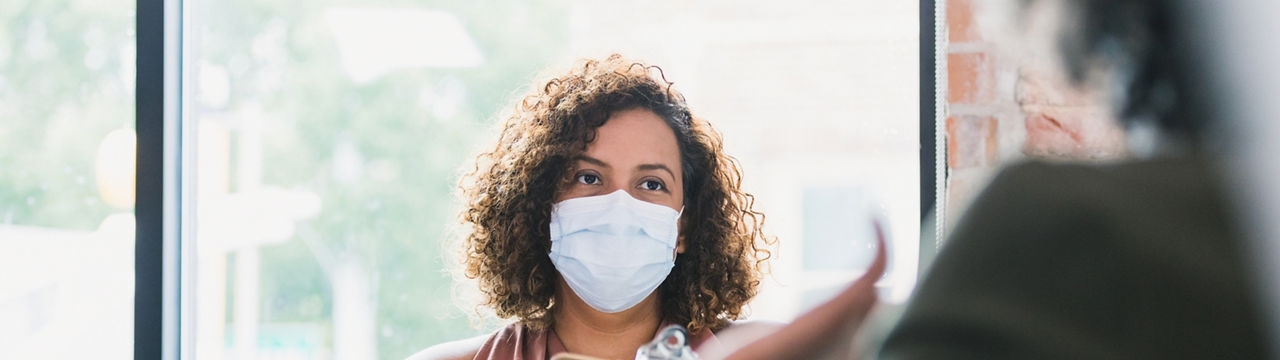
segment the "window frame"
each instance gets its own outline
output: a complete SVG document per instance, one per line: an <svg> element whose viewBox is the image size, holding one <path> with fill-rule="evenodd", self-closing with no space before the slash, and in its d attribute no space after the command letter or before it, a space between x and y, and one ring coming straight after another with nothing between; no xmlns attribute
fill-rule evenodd
<svg viewBox="0 0 1280 360"><path fill-rule="evenodd" d="M184 247L181 241L185 213L181 208L183 178L182 167L184 138L181 117L181 23L182 5L180 0L137 0L135 31L136 37L135 130L137 135L135 220L134 359L182 359L180 319L183 309L180 294L187 282L181 281L184 274L180 269Z"/></svg>
<svg viewBox="0 0 1280 360"><path fill-rule="evenodd" d="M945 126L946 98L945 45L946 37L946 0L919 0L919 38L918 42L919 66L919 116L920 216L921 228L917 270L917 280L922 277L941 245L944 234L945 214L945 189L948 176L946 162L946 133L941 127Z"/></svg>
<svg viewBox="0 0 1280 360"><path fill-rule="evenodd" d="M137 136L135 226L134 359L172 359L191 358L194 354L191 326L194 307L190 302L194 281L194 249L190 237L194 232L193 211L182 199L193 196L194 179L183 164L192 162L195 143L194 132L184 126L182 55L185 51L182 40L187 17L181 0L138 0L136 4L136 50L135 127ZM940 104L940 89L945 89L945 78L939 77L939 66L945 66L945 59L937 57L937 48L945 40L937 30L944 19L946 0L919 0L919 144L921 231L918 278L936 252L941 233L942 190L945 185L945 139L938 130L945 104Z"/></svg>

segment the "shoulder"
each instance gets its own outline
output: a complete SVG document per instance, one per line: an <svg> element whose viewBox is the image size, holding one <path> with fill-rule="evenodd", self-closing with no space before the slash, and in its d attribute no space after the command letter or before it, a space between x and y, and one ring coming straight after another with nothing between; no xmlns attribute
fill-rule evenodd
<svg viewBox="0 0 1280 360"><path fill-rule="evenodd" d="M465 339L452 341L431 346L408 357L407 360L468 360L473 359L488 339L495 334L491 333L477 336Z"/></svg>
<svg viewBox="0 0 1280 360"><path fill-rule="evenodd" d="M1219 212L1223 196L1216 169L1197 156L1131 160L1101 164L1058 163L1035 161L1021 163L1004 168L974 200L959 218L954 232L958 237L978 237L985 243L998 239L1015 240L1014 236L995 238L1000 235L1016 235L1017 240L1032 238L1062 238L1064 234L1075 234L1073 241L1084 239L1100 239L1099 234L1078 234L1082 230L1096 231L1109 230L1130 231L1144 219L1183 219L1199 214ZM958 236L970 232L977 232L979 236Z"/></svg>
<svg viewBox="0 0 1280 360"><path fill-rule="evenodd" d="M1205 155L1177 156L1092 163L1035 161L1027 161L1011 165L1001 170L991 182L987 189L1005 192L1044 193L1057 195L1078 194L1098 194L1115 195L1116 191L1130 194L1134 191L1156 193L1165 193L1212 185L1218 170L1205 159Z"/></svg>
<svg viewBox="0 0 1280 360"><path fill-rule="evenodd" d="M984 243L992 241L994 235L1017 235L1022 239L1039 237L1057 232L1064 221L1078 223L1081 215L1098 213L1099 208L1111 208L1118 202L1132 201L1141 193L1153 190L1151 185L1141 182L1150 167L1140 163L1089 164L1028 161L1008 166L997 173L964 210L954 230L955 237L975 230ZM1017 234L1001 234L1012 230Z"/></svg>
<svg viewBox="0 0 1280 360"><path fill-rule="evenodd" d="M1099 190L1095 183L1105 181L1106 176L1099 176L1111 172L1100 166L1071 163L1054 163L1039 161L1028 161L1008 166L998 172L978 197L978 201L985 199L995 199L1007 201L1045 200L1041 198L1060 198L1071 193Z"/></svg>

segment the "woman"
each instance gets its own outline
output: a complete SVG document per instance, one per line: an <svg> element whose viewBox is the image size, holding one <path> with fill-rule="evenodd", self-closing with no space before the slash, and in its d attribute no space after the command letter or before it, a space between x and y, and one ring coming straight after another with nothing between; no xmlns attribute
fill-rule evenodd
<svg viewBox="0 0 1280 360"><path fill-rule="evenodd" d="M470 359L542 359L564 351L604 358L630 358L667 323L687 327L694 348L718 342L714 334L741 316L743 307L757 292L761 263L771 255L765 247L773 242L760 232L764 216L752 209L753 198L740 188L740 173L734 159L723 153L721 139L704 120L693 117L683 98L661 75L660 69L614 55L602 60L589 60L536 88L506 119L496 146L478 156L475 169L464 178L463 193L467 202L461 218L471 229L464 241L465 276L478 280L486 304L499 316L516 322L490 335L438 345L416 354L415 358Z"/></svg>

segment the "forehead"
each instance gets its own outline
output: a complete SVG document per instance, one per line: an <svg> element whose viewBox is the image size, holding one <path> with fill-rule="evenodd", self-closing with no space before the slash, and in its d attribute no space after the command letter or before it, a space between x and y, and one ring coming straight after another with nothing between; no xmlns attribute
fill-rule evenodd
<svg viewBox="0 0 1280 360"><path fill-rule="evenodd" d="M594 140L587 145L586 154L608 162L664 163L670 166L679 165L679 147L674 132L661 117L647 109L638 108L616 112L597 130Z"/></svg>

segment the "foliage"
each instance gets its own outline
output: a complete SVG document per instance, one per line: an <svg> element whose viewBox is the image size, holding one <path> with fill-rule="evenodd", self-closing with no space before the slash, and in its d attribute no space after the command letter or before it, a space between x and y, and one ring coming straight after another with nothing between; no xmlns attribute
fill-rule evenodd
<svg viewBox="0 0 1280 360"><path fill-rule="evenodd" d="M429 345L479 333L450 299L451 278L445 273L442 242L447 227L455 218L452 196L459 167L467 161L499 112L510 106L511 96L564 49L568 33L564 3L532 5L517 3L384 0L379 3L347 1L226 0L186 2L192 32L186 39L190 57L183 63L194 70L206 66L226 69L231 98L219 107L191 101L191 113L239 116L254 111L262 114L264 185L310 190L320 195L323 209L316 217L299 223L295 238L262 249L262 323L330 323L332 301L322 252L371 264L375 278L379 358L402 358ZM121 211L102 204L93 178L96 147L107 132L133 124L133 2L90 0L0 1L0 120L0 223L91 230L108 214ZM346 77L322 13L330 6L423 8L454 13L483 52L484 62L477 68L400 70L367 83L354 83ZM352 180L333 176L341 149L353 149L363 169ZM460 90L462 95L456 111L439 111L422 94ZM412 41L389 38L400 46L414 46ZM198 86L199 77L184 79Z"/></svg>
<svg viewBox="0 0 1280 360"><path fill-rule="evenodd" d="M93 231L108 214L122 211L102 203L95 180L94 161L98 145L106 134L115 129L133 127L133 101L133 19L129 7L107 1L44 0L0 2L0 223Z"/></svg>
<svg viewBox="0 0 1280 360"><path fill-rule="evenodd" d="M414 69L397 71L365 84L351 82L343 72L336 48L324 23L323 10L330 6L371 6L366 3L237 0L206 3L208 15L200 19L202 61L228 68L233 93L228 112L240 107L259 107L271 124L264 124L265 184L308 189L321 195L323 207L318 217L299 224L298 238L263 250L263 322L329 322L330 289L322 280L326 261L354 260L372 264L376 276L379 358L401 358L432 344L476 334L482 330L471 328L464 313L449 299L451 279L445 271L441 243L448 225L455 219L452 197L459 166L467 161L497 113L509 105L511 94L561 51L567 34L561 6L529 8L484 2L388 2L377 6L425 8L456 13L486 58L480 67L461 69ZM439 112L423 100L423 94L460 90L463 95L455 113ZM335 166L352 152L357 156L361 170L356 178L335 175ZM277 52L254 47L265 43L284 47ZM272 33L284 33L281 42L271 42ZM258 58L262 53L284 55L280 58ZM313 246L305 246L305 236L313 236ZM523 27L506 26L512 22L524 22Z"/></svg>

